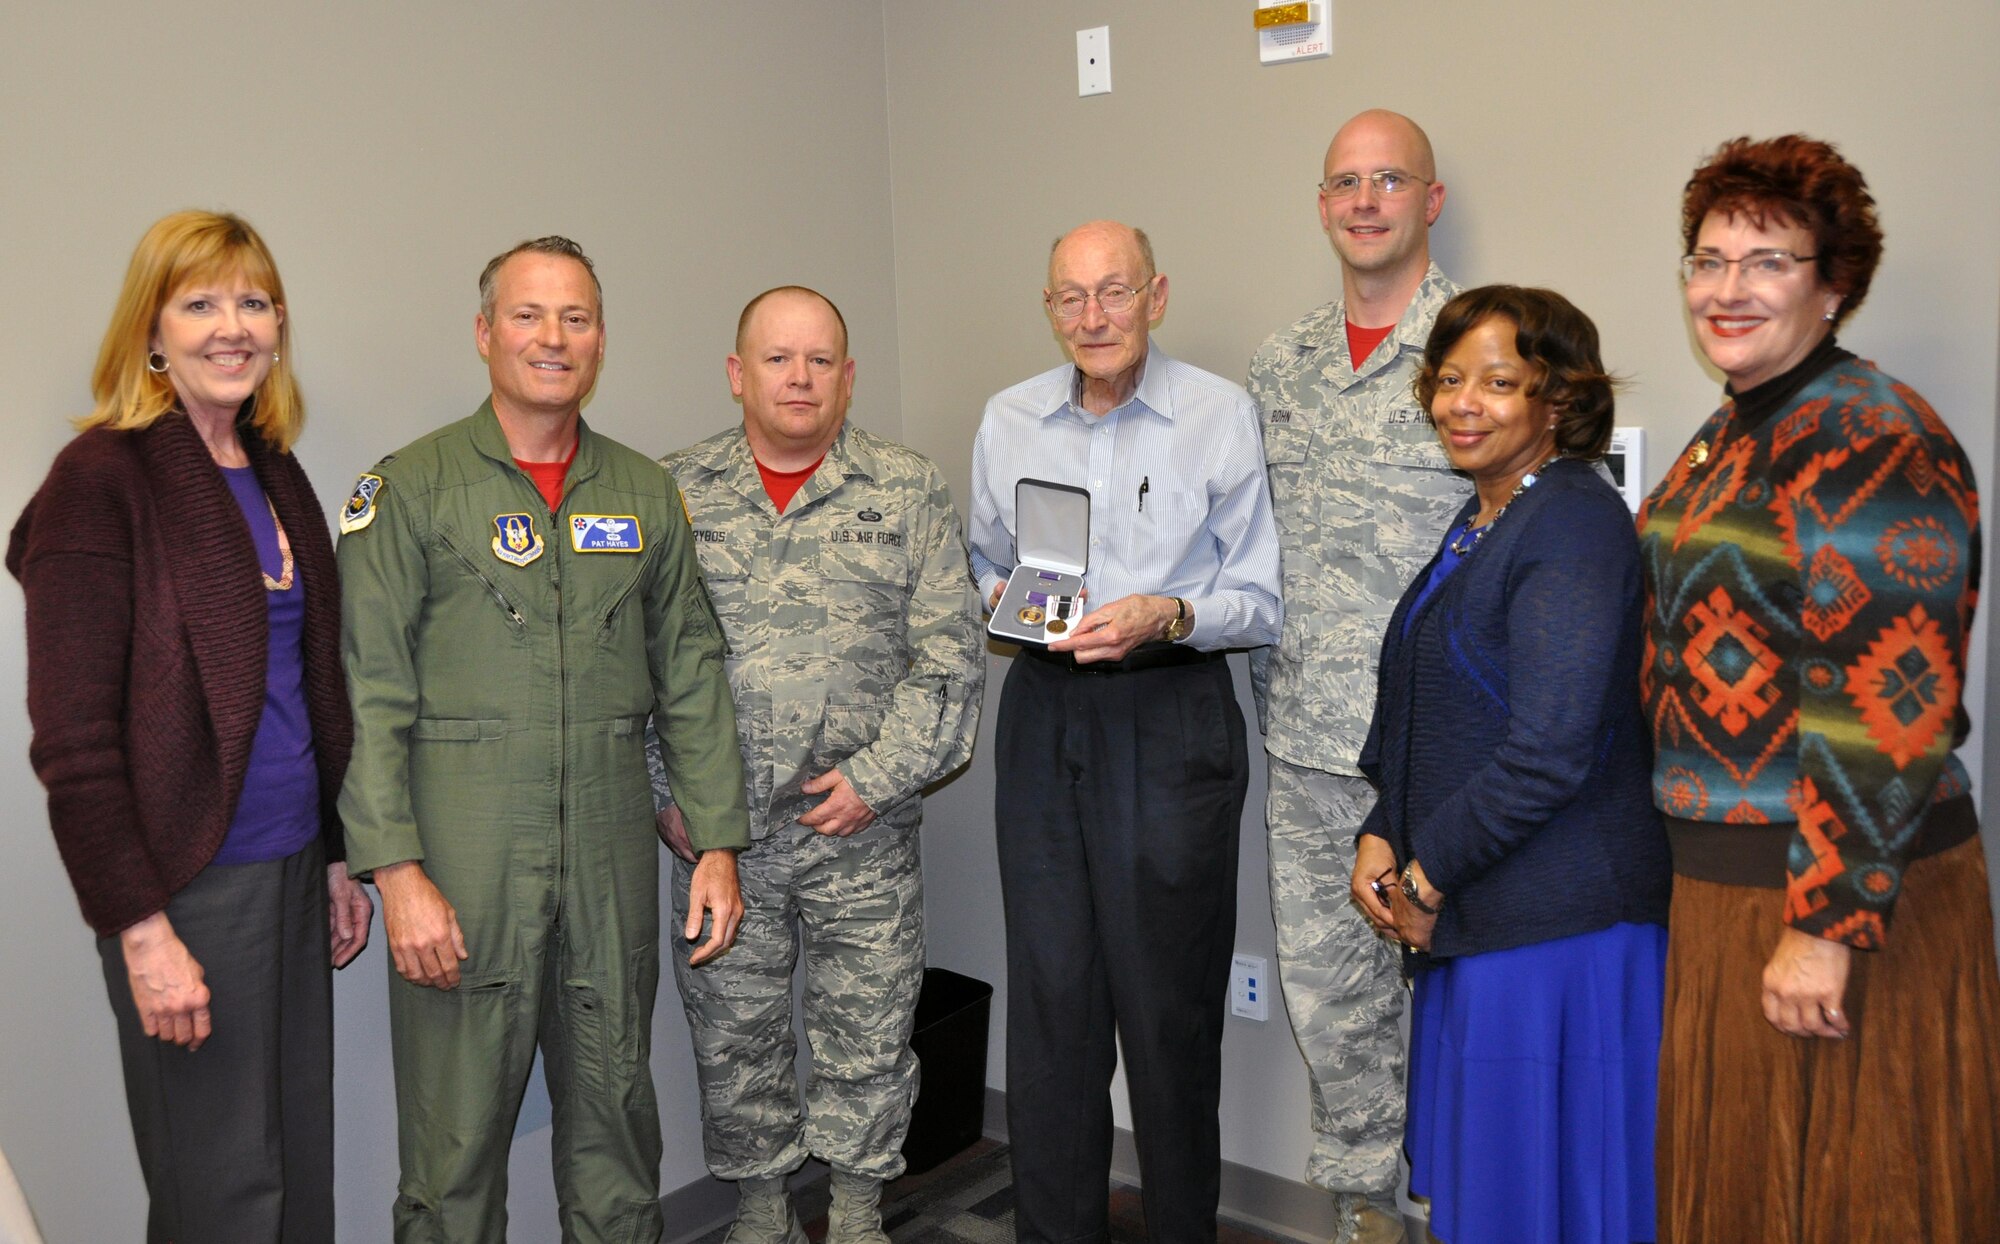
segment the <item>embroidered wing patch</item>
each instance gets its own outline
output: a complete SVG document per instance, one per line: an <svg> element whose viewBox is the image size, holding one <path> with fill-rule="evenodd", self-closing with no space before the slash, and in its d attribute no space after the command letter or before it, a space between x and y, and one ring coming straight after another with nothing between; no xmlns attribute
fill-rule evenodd
<svg viewBox="0 0 2000 1244"><path fill-rule="evenodd" d="M573 551L580 553L637 553L643 551L643 533L636 515L579 514L570 515L569 522Z"/></svg>

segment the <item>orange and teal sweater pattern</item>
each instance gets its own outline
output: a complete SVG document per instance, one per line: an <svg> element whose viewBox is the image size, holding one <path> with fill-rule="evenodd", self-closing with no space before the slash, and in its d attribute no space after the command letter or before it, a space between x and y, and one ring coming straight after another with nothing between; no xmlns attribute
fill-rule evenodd
<svg viewBox="0 0 2000 1244"><path fill-rule="evenodd" d="M1785 921L1794 928L1864 949L1883 944L1908 855L1930 808L1969 791L1965 769L1952 753L1968 731L1961 701L1980 564L1977 490L1972 468L1952 435L1922 396L1865 361L1847 357L1811 379L1784 408L1753 424L1729 401L1706 422L1643 507L1637 520L1648 589L1642 693L1655 741L1654 798L1664 815L1690 821L1794 826L1787 855Z"/></svg>

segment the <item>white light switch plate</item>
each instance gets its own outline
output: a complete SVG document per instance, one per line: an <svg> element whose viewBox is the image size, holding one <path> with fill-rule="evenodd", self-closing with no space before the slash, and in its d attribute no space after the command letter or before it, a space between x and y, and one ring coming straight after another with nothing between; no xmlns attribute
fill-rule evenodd
<svg viewBox="0 0 2000 1244"><path fill-rule="evenodd" d="M1080 97L1107 94L1112 91L1108 25L1077 31L1078 92Z"/></svg>

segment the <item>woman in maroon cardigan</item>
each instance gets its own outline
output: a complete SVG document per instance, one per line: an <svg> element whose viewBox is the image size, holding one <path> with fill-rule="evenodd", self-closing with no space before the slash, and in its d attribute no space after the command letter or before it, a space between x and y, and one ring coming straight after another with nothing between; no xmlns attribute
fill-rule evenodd
<svg viewBox="0 0 2000 1244"><path fill-rule="evenodd" d="M120 1039L129 1110L151 1201L148 1240L332 1240L331 967L343 966L365 947L372 907L346 873L335 803L353 738L338 654L339 587L325 517L291 449L303 423L278 274L263 240L240 218L190 210L156 222L136 248L92 377L95 405L14 528L6 563L26 589L31 760L48 791L51 826L86 920L95 928Z"/></svg>

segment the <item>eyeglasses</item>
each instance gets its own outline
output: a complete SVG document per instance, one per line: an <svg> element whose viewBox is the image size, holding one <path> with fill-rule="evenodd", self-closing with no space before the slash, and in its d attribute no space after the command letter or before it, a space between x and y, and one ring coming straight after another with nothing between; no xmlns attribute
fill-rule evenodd
<svg viewBox="0 0 2000 1244"><path fill-rule="evenodd" d="M1431 181L1397 170L1382 170L1365 176L1353 173L1341 174L1326 178L1318 187L1322 194L1335 199L1347 198L1357 194L1364 181L1372 184L1377 194L1383 196L1399 195L1415 184L1431 185Z"/></svg>
<svg viewBox="0 0 2000 1244"><path fill-rule="evenodd" d="M1755 287L1764 287L1783 283L1797 271L1800 265L1818 259L1817 255L1798 255L1782 249L1759 249L1736 259L1726 259L1712 252L1684 255L1679 262L1683 281L1691 287L1709 286L1721 283L1729 266L1737 266L1742 283Z"/></svg>
<svg viewBox="0 0 2000 1244"><path fill-rule="evenodd" d="M1055 315L1064 319L1073 319L1083 315L1088 302L1094 299L1105 314L1118 314L1130 309L1140 294L1150 287L1153 278L1148 278L1139 288L1117 283L1109 284L1092 293L1078 290L1066 290L1047 296L1045 300Z"/></svg>

